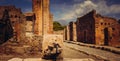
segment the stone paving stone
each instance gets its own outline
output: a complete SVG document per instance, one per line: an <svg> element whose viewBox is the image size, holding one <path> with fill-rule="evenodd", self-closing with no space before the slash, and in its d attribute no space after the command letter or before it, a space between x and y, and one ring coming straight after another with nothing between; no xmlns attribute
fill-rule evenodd
<svg viewBox="0 0 120 61"><path fill-rule="evenodd" d="M120 55L112 53L113 52L110 52L98 49L86 47L84 46L74 45L76 44L65 43L65 45L71 48L73 48L87 53L91 55L96 55L94 56L100 57L104 59L106 59L112 61L120 61Z"/></svg>
<svg viewBox="0 0 120 61"><path fill-rule="evenodd" d="M42 59L40 58L28 58L24 59L24 61L42 61Z"/></svg>
<svg viewBox="0 0 120 61"><path fill-rule="evenodd" d="M64 61L94 61L94 60L89 58L81 59L71 59L68 58L63 60Z"/></svg>
<svg viewBox="0 0 120 61"><path fill-rule="evenodd" d="M23 61L23 59L19 58L13 58L9 60L7 61Z"/></svg>

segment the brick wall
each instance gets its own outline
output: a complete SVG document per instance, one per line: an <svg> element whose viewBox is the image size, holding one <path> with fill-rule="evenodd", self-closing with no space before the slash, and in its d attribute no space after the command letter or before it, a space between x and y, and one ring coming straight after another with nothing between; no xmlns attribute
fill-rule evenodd
<svg viewBox="0 0 120 61"><path fill-rule="evenodd" d="M21 27L21 23L22 25L24 21L24 17L23 16L20 8L15 8L17 7L10 5L12 6L0 6L0 20L2 18L3 14L3 12L5 9L8 10L9 14L9 18L12 24L12 26L14 30L14 36L18 36L15 38L18 40L20 40L22 28Z"/></svg>
<svg viewBox="0 0 120 61"><path fill-rule="evenodd" d="M77 18L76 25L76 32L75 31L74 27L75 29L75 27L73 22L70 22L68 26L67 24L67 28L66 26L64 33L65 31L64 35L65 33L65 38L66 40L70 40L73 41L74 39L75 34L73 33L76 33L76 37L75 40L76 38L78 42L88 43L92 44L103 45L116 46L120 46L120 25L116 19L110 17L106 17L101 15L95 12L97 11L94 10L81 17Z"/></svg>

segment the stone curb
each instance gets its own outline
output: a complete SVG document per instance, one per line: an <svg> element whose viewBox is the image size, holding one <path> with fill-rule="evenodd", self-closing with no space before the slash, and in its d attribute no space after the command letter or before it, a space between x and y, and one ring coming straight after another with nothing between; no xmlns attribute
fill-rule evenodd
<svg viewBox="0 0 120 61"><path fill-rule="evenodd" d="M82 46L86 46L87 47L99 49L111 52L117 54L119 54L120 56L120 49L114 47L106 46L102 46L90 44L87 44L79 42L69 41L63 41L65 42L75 44Z"/></svg>

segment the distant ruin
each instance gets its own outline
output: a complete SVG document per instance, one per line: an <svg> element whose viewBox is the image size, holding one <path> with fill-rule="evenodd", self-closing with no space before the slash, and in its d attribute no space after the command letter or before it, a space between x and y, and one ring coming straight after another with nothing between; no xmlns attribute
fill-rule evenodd
<svg viewBox="0 0 120 61"><path fill-rule="evenodd" d="M119 43L120 39L120 25L116 19L108 17L103 16L99 14L98 15L94 9L93 11L92 11L81 17L77 18L77 21L75 22L76 24L76 28L73 28L72 22L66 27L64 32L65 38L65 40L77 41L80 42L93 44L102 45L115 46L117 46L115 47L120 46L120 41ZM76 37L77 39L75 40L72 38ZM75 32L76 32L76 34L72 33Z"/></svg>

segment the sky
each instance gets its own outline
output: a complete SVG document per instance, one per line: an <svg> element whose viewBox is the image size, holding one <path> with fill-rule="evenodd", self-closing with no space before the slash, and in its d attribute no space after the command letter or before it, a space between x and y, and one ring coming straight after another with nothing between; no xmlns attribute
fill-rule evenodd
<svg viewBox="0 0 120 61"><path fill-rule="evenodd" d="M69 23L71 21L76 21L77 18L82 16L94 9L98 12L96 13L98 13L104 16L112 17L118 19L120 19L120 0L50 0L50 10L51 12L54 16L54 21L57 21L64 25ZM18 8L21 8L22 10L22 12L31 12L32 10L32 0L0 0L0 5L14 5Z"/></svg>

